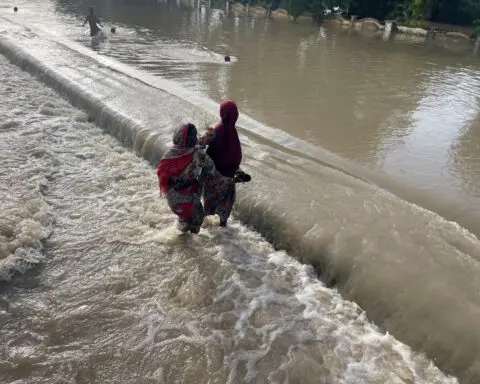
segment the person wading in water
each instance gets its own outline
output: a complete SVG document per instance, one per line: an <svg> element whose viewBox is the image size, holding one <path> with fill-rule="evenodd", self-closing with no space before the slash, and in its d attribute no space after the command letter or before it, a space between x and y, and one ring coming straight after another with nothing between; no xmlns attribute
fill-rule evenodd
<svg viewBox="0 0 480 384"><path fill-rule="evenodd" d="M103 29L103 26L98 19L94 12L94 8L93 7L89 7L89 13L84 22L83 27L88 21L90 28L90 36L92 37L97 35L100 30L101 29L97 26L100 25Z"/></svg>
<svg viewBox="0 0 480 384"><path fill-rule="evenodd" d="M206 134L201 139L201 143L208 145L207 153L213 161L216 169L215 176L207 178L203 190L204 211L206 215L218 215L220 218L220 226L225 227L230 216L236 197L236 189L235 184L240 183L249 182L251 177L239 169L242 158L242 151L240 142L236 128L236 123L239 116L238 108L234 102L230 100L222 103L220 107L220 112L221 122L214 128L208 128Z"/></svg>

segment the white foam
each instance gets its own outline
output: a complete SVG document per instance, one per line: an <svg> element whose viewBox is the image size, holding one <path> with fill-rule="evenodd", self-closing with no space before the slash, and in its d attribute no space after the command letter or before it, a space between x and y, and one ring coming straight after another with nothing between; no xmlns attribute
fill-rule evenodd
<svg viewBox="0 0 480 384"><path fill-rule="evenodd" d="M16 86L22 88L22 93L10 92L6 85L11 74L11 68L3 59L0 63L0 82L2 102L0 113L4 122L4 129L0 131L1 139L1 166L0 175L2 181L0 188L0 209L1 213L0 222L0 280L9 281L15 273L23 273L44 261L43 242L51 235L53 222L51 210L44 196L48 183L46 178L51 171L51 165L54 156L44 141L46 133L40 117L44 103L43 96L45 92L31 85L31 80L26 76L16 78ZM31 102L28 106L23 100L29 97ZM62 105L57 103L56 108Z"/></svg>

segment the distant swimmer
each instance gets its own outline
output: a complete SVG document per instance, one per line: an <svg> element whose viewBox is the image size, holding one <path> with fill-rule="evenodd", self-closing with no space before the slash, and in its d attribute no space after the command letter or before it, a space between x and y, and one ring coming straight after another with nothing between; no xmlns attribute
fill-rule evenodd
<svg viewBox="0 0 480 384"><path fill-rule="evenodd" d="M83 27L88 21L90 28L90 36L92 37L97 35L100 30L101 29L97 26L100 25L103 29L103 26L98 19L94 12L94 11L93 7L89 7L89 13L84 22Z"/></svg>

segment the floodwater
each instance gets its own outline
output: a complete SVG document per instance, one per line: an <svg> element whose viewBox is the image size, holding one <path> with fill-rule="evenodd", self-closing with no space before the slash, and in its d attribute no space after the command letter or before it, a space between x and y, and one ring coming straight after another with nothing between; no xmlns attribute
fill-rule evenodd
<svg viewBox="0 0 480 384"><path fill-rule="evenodd" d="M17 1L20 11L14 15L9 2L1 0L0 52L39 79L35 79L0 56L1 168L0 271L0 382L11 383L477 383L480 379L480 243L474 234L480 233L478 109L476 91L480 77L476 58L466 52L452 52L414 41L388 41L335 28L272 22L194 4L99 0L96 8L108 27L118 28L108 43L92 47L87 31L81 28L86 2ZM243 113L238 124L244 149L244 168L254 176L251 184L239 187L237 208L231 226L223 231L212 218L199 235L181 240L175 235L174 219L159 194L154 167L170 139L172 128L179 120L196 122L200 129L215 122L219 99L237 99ZM233 55L232 63L223 63L224 54ZM76 109L57 93L84 110Z"/></svg>
<svg viewBox="0 0 480 384"><path fill-rule="evenodd" d="M434 43L400 37L395 41L385 41L379 36L375 38L364 35L351 36L346 29L303 25L295 26L280 20L266 23L262 18L246 18L233 14L226 16L220 2L217 8L196 10L190 3L125 1L101 1L96 5L98 13L119 30L106 54L155 74L180 82L190 90L201 92L218 101L227 98L235 99L243 111L263 123L282 130L362 166L375 174L366 177L401 196L437 212L480 235L480 107L478 93L480 86L480 55L473 57L473 48L461 41L448 43L451 49L439 48ZM55 10L75 19L85 10L82 1L58 1ZM81 40L82 31L76 28L66 32L71 39ZM218 65L225 55L232 55L236 61L233 65Z"/></svg>
<svg viewBox="0 0 480 384"><path fill-rule="evenodd" d="M318 282L311 267L304 266L282 252L277 252L258 235L235 222L224 232L215 227L205 228L200 235L175 245L174 220L165 202L158 198L156 175L152 168L88 121L87 117L1 58L2 100L1 152L2 168L2 251L10 254L9 262L20 270L49 259L38 274L17 275L9 287L2 286L0 319L2 328L0 354L0 379L2 383L221 383L260 382L391 383L409 382L430 383L455 383L455 379L447 379L430 363L390 336L379 333L355 304L342 300L339 294ZM15 78L15 88L9 80Z"/></svg>

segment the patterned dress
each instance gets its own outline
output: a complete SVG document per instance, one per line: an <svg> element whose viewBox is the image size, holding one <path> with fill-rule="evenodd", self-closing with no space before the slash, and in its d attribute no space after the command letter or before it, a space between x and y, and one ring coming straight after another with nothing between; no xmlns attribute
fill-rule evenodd
<svg viewBox="0 0 480 384"><path fill-rule="evenodd" d="M197 145L197 132L194 124L187 124L176 129L174 133L173 140L174 145L165 153L158 167L157 174L159 179L160 191L166 196L169 207L178 217L178 228L183 232L189 231L193 233L198 233L205 217L204 210L201 201L203 183L214 174L215 168L212 160L207 156L203 150L204 146Z"/></svg>

